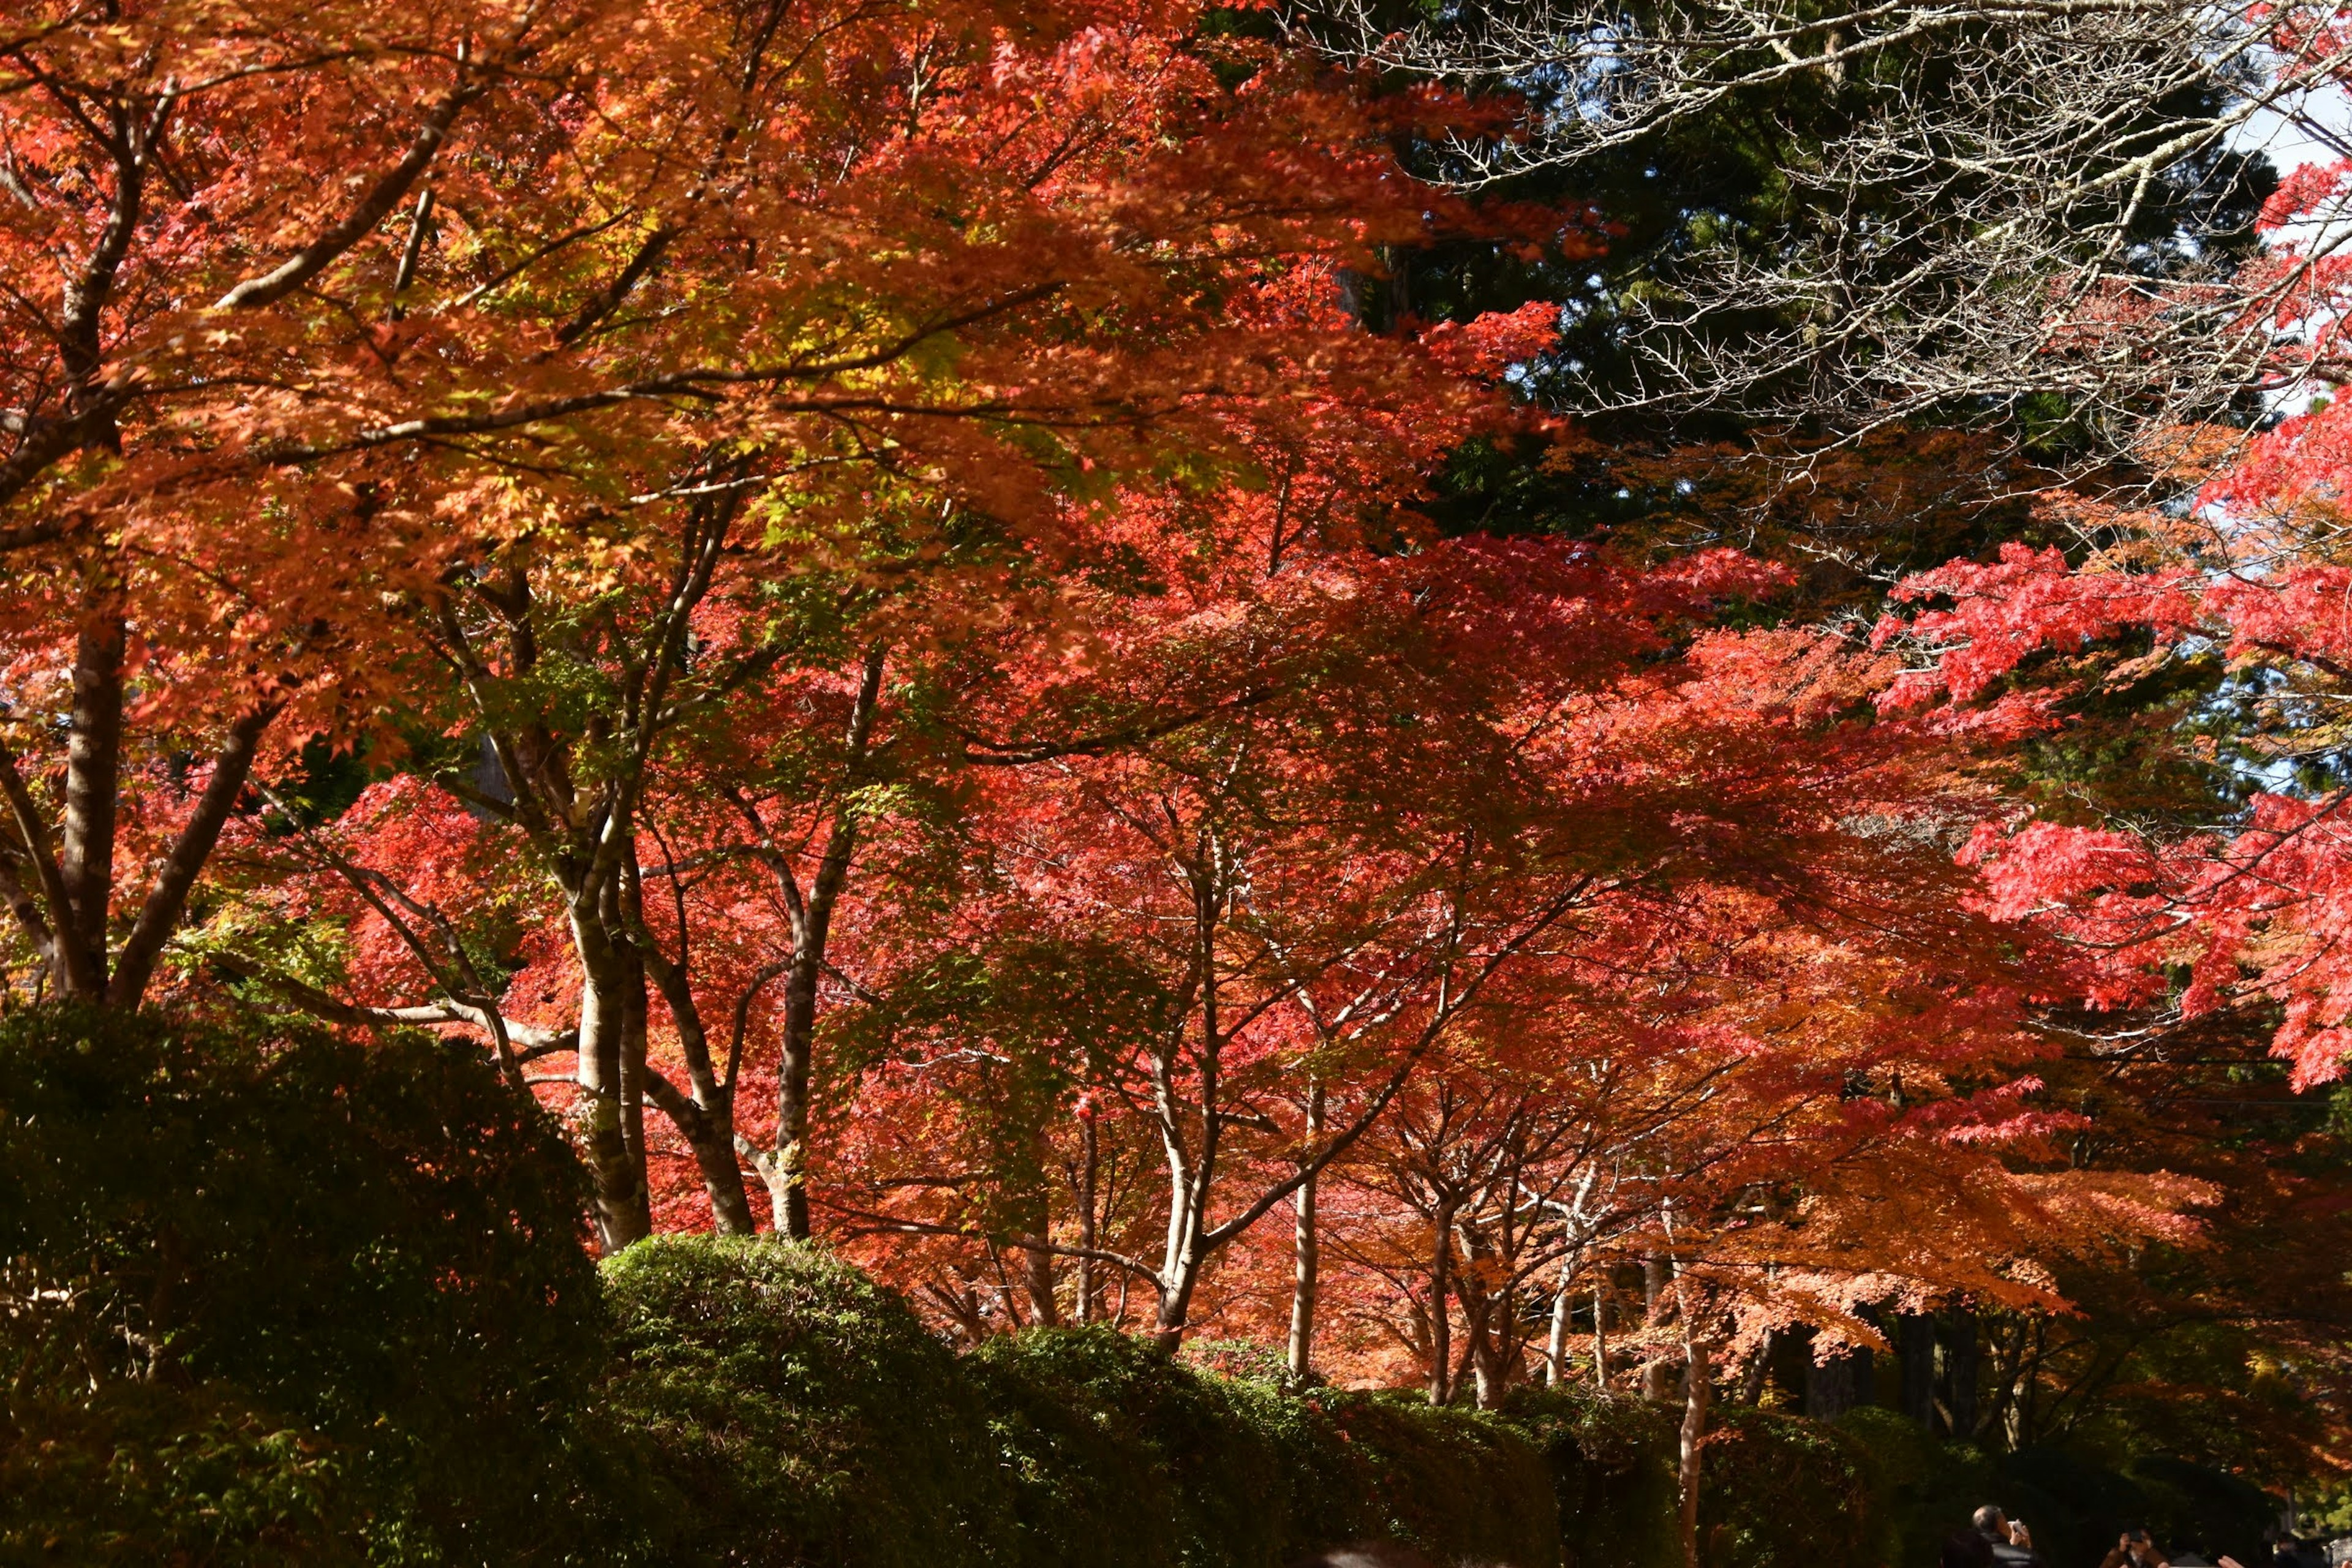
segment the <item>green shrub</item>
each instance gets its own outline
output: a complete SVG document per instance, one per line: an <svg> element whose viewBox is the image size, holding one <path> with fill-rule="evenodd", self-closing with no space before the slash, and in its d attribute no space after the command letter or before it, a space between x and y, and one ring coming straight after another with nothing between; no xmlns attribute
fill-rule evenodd
<svg viewBox="0 0 2352 1568"><path fill-rule="evenodd" d="M239 1405L235 1390L211 1384L191 1389L111 1383L79 1402L32 1395L14 1401L8 1437L0 1455L0 1562L61 1563L198 1562L208 1563L337 1565L365 1561L358 1506L336 1450L315 1433L279 1426L276 1419Z"/></svg>
<svg viewBox="0 0 2352 1568"><path fill-rule="evenodd" d="M1700 1518L1702 1555L1709 1562L1738 1563L1742 1568L1879 1568L1883 1531L1874 1517L1873 1500L1855 1441L1829 1425L1740 1406L1719 1406L1710 1413L1710 1430L1703 1449Z"/></svg>
<svg viewBox="0 0 2352 1568"><path fill-rule="evenodd" d="M1411 1394L1328 1395L1328 1407L1345 1436L1366 1459L1371 1485L1361 1494L1375 1512L1370 1535L1409 1541L1441 1561L1502 1562L1522 1568L1549 1568L1561 1561L1562 1513L1544 1452L1527 1434L1489 1415L1461 1409L1435 1409Z"/></svg>
<svg viewBox="0 0 2352 1568"><path fill-rule="evenodd" d="M1974 1447L1942 1443L1914 1421L1888 1408L1867 1406L1852 1409L1837 1418L1837 1429L1845 1435L1871 1506L1869 1534L1880 1563L1924 1567L1937 1561L1944 1541L1968 1521L1974 1509L1986 1502L2005 1500L1996 1495L1992 1472ZM2046 1559L2059 1562L2045 1547Z"/></svg>
<svg viewBox="0 0 2352 1568"><path fill-rule="evenodd" d="M664 1495L658 1555L668 1562L802 1563L813 1568L949 1568L988 1562L1008 1533L1007 1498L975 1392L949 1349L924 1328L903 1300L818 1249L766 1240L669 1236L637 1244L604 1265L616 1365L606 1388L610 1409L651 1444Z"/></svg>
<svg viewBox="0 0 2352 1568"><path fill-rule="evenodd" d="M585 1387L600 1351L595 1277L580 1246L583 1181L558 1128L471 1049L415 1036L366 1046L318 1035L247 1032L70 1009L44 1009L0 1021L0 1463L19 1482L0 1494L0 1542L15 1552L47 1552L56 1496L111 1497L117 1534L59 1561L272 1560L283 1537L315 1560L328 1550L304 1519L328 1511L381 1560L530 1561L558 1551L544 1517L570 1482L562 1410Z"/></svg>
<svg viewBox="0 0 2352 1568"><path fill-rule="evenodd" d="M1411 1542L1436 1560L1545 1568L1677 1568L1675 1409L1574 1391L1519 1393L1501 1418L1395 1394L1294 1388L1263 1352L1203 1346L1212 1373L1108 1329L1029 1331L956 1357L898 1297L820 1250L764 1239L656 1238L593 1268L581 1248L584 1182L557 1128L472 1050L416 1037L375 1045L51 1009L0 1021L0 1563L780 1563L800 1568L1273 1568L1318 1548L1379 1538ZM2090 1559L2127 1522L2244 1558L2269 1505L2254 1488L2189 1464L2143 1458L2128 1474L2081 1455L2030 1451L1991 1461L1883 1409L1852 1411L1835 1426L1731 1406L1716 1411L1704 1464L1701 1552L1718 1568L1923 1568L1974 1506L1990 1500L2033 1523L2050 1560Z"/></svg>
<svg viewBox="0 0 2352 1568"><path fill-rule="evenodd" d="M1508 1418L1541 1451L1555 1490L1564 1558L1577 1568L1679 1568L1675 1421L1661 1405L1628 1397L1596 1397L1581 1388L1517 1391L1507 1407Z"/></svg>
<svg viewBox="0 0 2352 1568"><path fill-rule="evenodd" d="M1232 1563L1252 1567L1278 1562L1288 1539L1295 1457L1315 1445L1311 1436L1284 1444L1265 1429L1265 1405L1177 1363L1149 1342L1100 1328L1035 1331L983 1343L967 1361L989 1412L990 1432L1011 1483L1025 1565L1097 1563L1102 1568L1171 1568L1177 1564Z"/></svg>
<svg viewBox="0 0 2352 1568"><path fill-rule="evenodd" d="M1025 1568L1270 1568L1318 1549L1376 1538L1409 1542L1442 1561L1491 1561L1539 1568L1558 1563L1558 1516L1540 1453L1518 1433L1475 1413L1435 1410L1410 1398L1327 1390L1290 1393L1275 1379L1203 1374L1166 1356L1147 1342L1100 1328L1034 1331L985 1343L967 1358L982 1387L993 1434L1013 1485Z"/></svg>

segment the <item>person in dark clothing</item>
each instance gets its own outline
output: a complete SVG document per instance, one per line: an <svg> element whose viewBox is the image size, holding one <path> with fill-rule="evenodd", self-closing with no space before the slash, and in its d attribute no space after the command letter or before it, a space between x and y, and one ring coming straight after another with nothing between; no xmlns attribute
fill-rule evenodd
<svg viewBox="0 0 2352 1568"><path fill-rule="evenodd" d="M2021 1522L2009 1521L2000 1508L1989 1504L1978 1509L1972 1518L1973 1531L1985 1542L1994 1568L2044 1568L2042 1561L2033 1548L2030 1531Z"/></svg>
<svg viewBox="0 0 2352 1568"><path fill-rule="evenodd" d="M1938 1568L1996 1568L1990 1542L1973 1527L1963 1527L1948 1537L1942 1547Z"/></svg>

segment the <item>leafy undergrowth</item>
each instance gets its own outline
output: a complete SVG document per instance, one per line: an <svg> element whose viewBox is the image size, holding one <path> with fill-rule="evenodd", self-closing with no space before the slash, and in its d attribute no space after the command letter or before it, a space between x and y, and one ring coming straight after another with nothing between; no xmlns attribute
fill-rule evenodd
<svg viewBox="0 0 2352 1568"><path fill-rule="evenodd" d="M807 1568L1276 1568L1316 1548L1375 1539L1410 1542L1438 1561L1544 1568L1674 1568L1675 1415L1636 1400L1524 1391L1501 1413L1433 1409L1414 1395L1294 1387L1275 1376L1208 1373L1107 1329L1029 1331L957 1355L895 1294L817 1247L696 1237L656 1237L593 1268L582 1248L584 1180L560 1129L473 1051L415 1037L362 1047L316 1033L230 1033L183 1022L48 1010L0 1020L0 1564L772 1564ZM1990 1460L1931 1440L1887 1411L1858 1410L1838 1426L1726 1408L1705 1451L1701 1551L1720 1568L1864 1568L1930 1560L1942 1532L1990 1494L2069 1540L2093 1538L2117 1510L2222 1539L2247 1502L2210 1472L2117 1475L2057 1455Z"/></svg>

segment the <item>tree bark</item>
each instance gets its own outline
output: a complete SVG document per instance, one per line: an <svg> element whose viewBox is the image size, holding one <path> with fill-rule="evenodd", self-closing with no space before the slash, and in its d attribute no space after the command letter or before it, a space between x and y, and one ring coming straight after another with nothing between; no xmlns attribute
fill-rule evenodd
<svg viewBox="0 0 2352 1568"><path fill-rule="evenodd" d="M1903 1414L1924 1427L1932 1429L1935 1416L1935 1324L1932 1315L1908 1311L1899 1316L1897 1338L1900 1375L1900 1407Z"/></svg>
<svg viewBox="0 0 2352 1568"><path fill-rule="evenodd" d="M608 1257L651 1233L649 1197L644 1167L634 1159L625 1127L623 1095L626 1005L618 965L594 917L574 909L572 924L583 982L576 1079L583 1097L582 1134L593 1187L594 1218L601 1248Z"/></svg>
<svg viewBox="0 0 2352 1568"><path fill-rule="evenodd" d="M644 1116L648 1063L648 1014L644 965L634 946L617 942L614 948L621 974L620 1126L624 1146L639 1184L646 1190L649 1205L648 1163ZM650 1233L649 1211L646 1230Z"/></svg>
<svg viewBox="0 0 2352 1568"><path fill-rule="evenodd" d="M123 699L124 622L110 608L79 631L73 670L60 868L69 910L58 912L59 938L74 942L84 957L81 970L98 989L88 1000L101 999L109 974L109 923L113 892ZM61 993L67 993L68 973L61 965L56 976Z"/></svg>
<svg viewBox="0 0 2352 1568"><path fill-rule="evenodd" d="M1645 1324L1654 1340L1662 1322L1664 1290L1668 1274L1666 1259L1653 1253L1643 1259ZM1670 1397L1672 1376L1665 1352L1654 1342L1645 1352L1641 1391L1643 1398L1661 1401Z"/></svg>
<svg viewBox="0 0 2352 1568"><path fill-rule="evenodd" d="M1609 1303L1605 1283L1597 1279L1593 1293L1594 1321L1593 1343L1593 1381L1595 1393L1607 1393L1610 1374L1608 1331Z"/></svg>
<svg viewBox="0 0 2352 1568"><path fill-rule="evenodd" d="M1437 1213L1432 1260L1430 1299L1430 1362L1427 1388L1430 1404L1442 1407L1450 1401L1452 1352L1449 1294L1451 1289L1452 1208L1442 1205Z"/></svg>
<svg viewBox="0 0 2352 1568"><path fill-rule="evenodd" d="M1028 1247L1024 1249L1025 1262L1024 1284L1031 1303L1033 1322L1044 1327L1058 1327L1061 1321L1055 1278L1053 1253L1043 1247Z"/></svg>
<svg viewBox="0 0 2352 1568"><path fill-rule="evenodd" d="M1945 1436L1960 1441L1974 1437L1979 1423L1978 1390L1981 1356L1977 1320L1973 1310L1964 1305L1953 1308L1944 1327L1938 1358L1939 1403Z"/></svg>
<svg viewBox="0 0 2352 1568"><path fill-rule="evenodd" d="M279 710L277 705L267 704L246 712L231 726L226 744L215 759L212 776L146 893L108 984L107 1000L112 1007L137 1008L170 935L180 922L189 896L246 784L262 737Z"/></svg>
<svg viewBox="0 0 2352 1568"><path fill-rule="evenodd" d="M1041 1184L1028 1204L1027 1226L1035 1244L1024 1247L1024 1285L1031 1303L1031 1320L1041 1326L1058 1327L1061 1321L1055 1269L1055 1257L1050 1246L1051 1225L1050 1193ZM1045 1168L1044 1151L1040 1150L1040 1169Z"/></svg>
<svg viewBox="0 0 2352 1568"><path fill-rule="evenodd" d="M1486 1284L1487 1270L1480 1266L1494 1261L1494 1247L1483 1235L1475 1231L1464 1237L1465 1267L1457 1273L1457 1297L1464 1304L1469 1363L1474 1380L1474 1397L1478 1409L1490 1410L1499 1407L1509 1382L1510 1368L1505 1353L1513 1309L1507 1289L1487 1290Z"/></svg>
<svg viewBox="0 0 2352 1568"><path fill-rule="evenodd" d="M1573 1270L1569 1261L1563 1261L1560 1277L1554 1291L1546 1346L1546 1386L1560 1387L1566 1382L1567 1342L1572 1318L1572 1290Z"/></svg>
<svg viewBox="0 0 2352 1568"><path fill-rule="evenodd" d="M1758 1405L1770 1370L1770 1363L1779 1336L1777 1332L1768 1331L1753 1353L1743 1374L1738 1394L1738 1403L1751 1408Z"/></svg>
<svg viewBox="0 0 2352 1568"><path fill-rule="evenodd" d="M1710 1383L1709 1357L1706 1346L1698 1340L1688 1314L1685 1314L1684 1329L1685 1381L1685 1411L1680 1431L1679 1500L1679 1526L1684 1568L1699 1568L1698 1510L1702 1477L1702 1458Z"/></svg>
<svg viewBox="0 0 2352 1568"><path fill-rule="evenodd" d="M715 1232L723 1236L751 1236L757 1231L733 1138L730 1097L724 1089L717 1096L718 1103L709 1105L680 1091L657 1071L648 1071L645 1081L647 1094L687 1140L711 1207Z"/></svg>
<svg viewBox="0 0 2352 1568"><path fill-rule="evenodd" d="M1807 1342L1803 1375L1803 1407L1805 1415L1818 1419L1833 1419L1856 1404L1854 1358L1851 1353L1837 1355L1825 1362L1815 1359L1816 1342ZM1818 1337L1807 1330L1807 1342L1815 1342Z"/></svg>
<svg viewBox="0 0 2352 1568"><path fill-rule="evenodd" d="M760 988L773 973L772 968L751 978L738 999L738 1032L723 1079L716 1067L707 1027L682 962L672 963L646 930L633 874L632 911L635 931L631 939L639 963L664 996L677 1033L689 1088L682 1093L656 1069L646 1073L646 1091L687 1140L712 1210L714 1228L721 1235L748 1236L757 1233L736 1142L734 1110L735 1076L740 1069L740 1029ZM681 921L681 954L687 952Z"/></svg>
<svg viewBox="0 0 2352 1568"><path fill-rule="evenodd" d="M1286 1363L1293 1376L1303 1380L1311 1374L1319 1277L1319 1239L1318 1230L1318 1177L1309 1177L1295 1194L1294 1282ZM1307 1108L1307 1127L1311 1143L1323 1131L1326 1089L1319 1079L1310 1084Z"/></svg>
<svg viewBox="0 0 2352 1568"><path fill-rule="evenodd" d="M1097 1317L1092 1253L1097 1244L1097 1209L1099 1159L1098 1132L1094 1111L1089 1107L1081 1111L1081 1165L1079 1185L1079 1237L1080 1255L1077 1260L1077 1294L1075 1317L1079 1325L1091 1324Z"/></svg>
<svg viewBox="0 0 2352 1568"><path fill-rule="evenodd" d="M793 948L786 975L779 1071L777 1123L773 1146L755 1163L769 1189L774 1226L779 1237L803 1241L813 1234L807 1190L811 1071L819 995L832 920L853 861L858 837L858 822L845 798L834 816L820 860L803 902L792 889L789 867L776 866L794 908ZM846 735L842 789L845 796L861 782L870 750L888 650L878 644L866 653Z"/></svg>

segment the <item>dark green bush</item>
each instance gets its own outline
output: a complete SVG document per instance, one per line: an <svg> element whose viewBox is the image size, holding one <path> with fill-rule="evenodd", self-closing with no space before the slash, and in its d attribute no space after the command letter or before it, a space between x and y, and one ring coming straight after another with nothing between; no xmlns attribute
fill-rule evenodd
<svg viewBox="0 0 2352 1568"><path fill-rule="evenodd" d="M1700 1514L1702 1555L1709 1562L1738 1563L1743 1568L1878 1568L1883 1531L1877 1523L1856 1442L1829 1425L1740 1406L1722 1406L1711 1412L1711 1429L1703 1451Z"/></svg>
<svg viewBox="0 0 2352 1568"><path fill-rule="evenodd" d="M111 1383L79 1402L24 1395L12 1402L10 1427L0 1453L0 1560L9 1563L138 1563L178 1562L332 1565L364 1562L360 1501L341 1468L342 1456L315 1433L290 1428L236 1402L236 1391L216 1384L190 1388Z"/></svg>
<svg viewBox="0 0 2352 1568"><path fill-rule="evenodd" d="M1578 1568L1676 1568L1681 1561L1677 1520L1677 1419L1661 1405L1628 1397L1595 1397L1582 1389L1518 1392L1508 1406L1509 1418L1541 1449L1555 1487L1565 1557Z"/></svg>
<svg viewBox="0 0 2352 1568"><path fill-rule="evenodd" d="M1838 1418L1837 1428L1847 1436L1872 1507L1868 1532L1881 1563L1902 1565L1935 1563L1943 1542L1981 1503L2007 1500L1996 1495L1992 1472L1974 1447L1940 1443L1916 1423L1890 1409L1874 1406L1853 1409ZM2021 1501L2010 1505L2027 1512Z"/></svg>
<svg viewBox="0 0 2352 1568"><path fill-rule="evenodd" d="M1300 1434L1284 1445L1243 1415L1221 1385L1178 1363L1149 1342L1108 1330L1035 1331L985 1343L967 1360L988 1410L992 1438L1004 1464L1023 1546L1018 1561L1027 1565L1090 1563L1104 1568L1162 1568L1213 1562L1256 1566L1278 1561L1289 1537L1294 1461L1315 1439Z"/></svg>
<svg viewBox="0 0 2352 1568"><path fill-rule="evenodd" d="M1008 1534L1007 1497L975 1391L948 1348L926 1330L902 1299L820 1250L765 1240L671 1237L639 1243L604 1266L617 1364L606 1389L610 1409L652 1444L663 1488L658 1553L671 1562L793 1563L818 1568L944 1568L983 1562Z"/></svg>
<svg viewBox="0 0 2352 1568"><path fill-rule="evenodd" d="M330 1516L382 1560L526 1561L554 1550L545 1519L574 1468L558 1415L586 1385L601 1351L595 1275L580 1245L583 1179L558 1128L470 1049L415 1036L368 1046L317 1035L244 1032L63 1008L0 1020L0 1461L14 1482L0 1497L0 1541L12 1552L81 1562L327 1560L326 1538L302 1521ZM113 1500L110 1544L49 1545L60 1496Z"/></svg>
<svg viewBox="0 0 2352 1568"><path fill-rule="evenodd" d="M1274 1568L1313 1548L1372 1538L1410 1540L1439 1556L1547 1568L1557 1562L1557 1514L1540 1454L1513 1429L1467 1412L1434 1411L1409 1400L1324 1391L1300 1398L1267 1381L1202 1374L1136 1338L1100 1329L1030 1331L958 1358L924 1329L902 1300L822 1251L769 1242L671 1237L635 1247L605 1266L617 1356L609 1404L655 1452L653 1512L667 1522L645 1549L660 1561L783 1562L843 1568Z"/></svg>
<svg viewBox="0 0 2352 1568"><path fill-rule="evenodd" d="M1206 1375L1165 1356L1148 1342L1099 1329L1035 1331L987 1343L970 1356L1013 1489L1025 1566L1121 1568L1271 1568L1318 1548L1372 1539L1408 1541L1444 1561L1476 1559L1545 1568L1558 1561L1558 1517L1540 1454L1514 1430L1465 1411L1437 1411L1411 1399L1318 1389L1300 1396L1267 1379Z"/></svg>
<svg viewBox="0 0 2352 1568"><path fill-rule="evenodd" d="M1294 1388L1246 1351L1219 1350L1221 1376L1106 1329L1030 1331L956 1357L897 1296L822 1251L767 1240L656 1239L594 1269L582 1252L583 1178L558 1130L471 1050L415 1037L375 1045L51 1010L0 1021L0 1563L772 1563L797 1568L1272 1568L1321 1547L1381 1538L1412 1542L1437 1560L1545 1568L1676 1568L1675 1410L1574 1392L1521 1393L1501 1418L1391 1394ZM1992 1461L1880 1409L1853 1411L1836 1427L1734 1406L1717 1410L1704 1465L1701 1552L1717 1568L1923 1568L1975 1505L1990 1500L2033 1522L2051 1561L2091 1560L2126 1522L2148 1522L2164 1540L2247 1553L2268 1506L2254 1489L2199 1467L2144 1458L2126 1471L2079 1455L2027 1452Z"/></svg>
<svg viewBox="0 0 2352 1568"><path fill-rule="evenodd" d="M1469 1410L1433 1408L1412 1394L1327 1395L1328 1406L1348 1441L1366 1459L1370 1486L1360 1494L1373 1510L1368 1535L1410 1541L1441 1561L1505 1562L1521 1568L1549 1568L1560 1561L1563 1517L1541 1447L1514 1426Z"/></svg>

